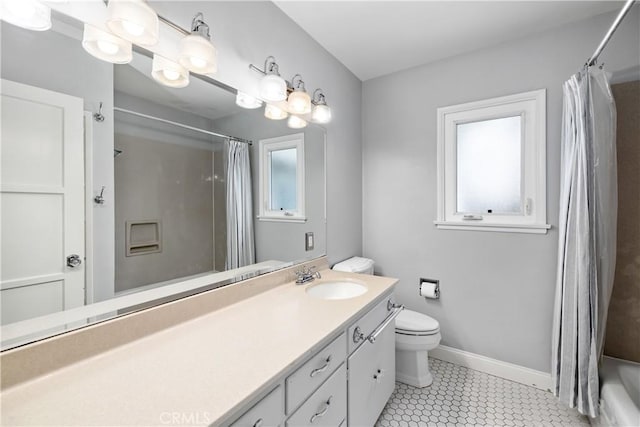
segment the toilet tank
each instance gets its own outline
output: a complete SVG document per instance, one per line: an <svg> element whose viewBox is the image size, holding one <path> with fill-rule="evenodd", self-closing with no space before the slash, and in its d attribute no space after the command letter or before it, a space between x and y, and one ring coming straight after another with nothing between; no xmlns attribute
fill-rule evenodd
<svg viewBox="0 0 640 427"><path fill-rule="evenodd" d="M373 275L374 271L374 261L371 259L360 257L353 257L338 263L334 265L332 269L337 271L350 272L364 274L368 274Z"/></svg>

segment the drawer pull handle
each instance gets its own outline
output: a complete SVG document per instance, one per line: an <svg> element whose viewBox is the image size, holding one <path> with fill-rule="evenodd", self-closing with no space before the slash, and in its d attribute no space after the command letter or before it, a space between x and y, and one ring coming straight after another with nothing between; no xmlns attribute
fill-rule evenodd
<svg viewBox="0 0 640 427"><path fill-rule="evenodd" d="M253 427L261 427L263 424L263 419L261 418L257 420L253 425Z"/></svg>
<svg viewBox="0 0 640 427"><path fill-rule="evenodd" d="M355 328L353 335L353 342L357 344L365 338L359 326Z"/></svg>
<svg viewBox="0 0 640 427"><path fill-rule="evenodd" d="M330 407L332 397L331 395L325 403L325 408L319 412L313 415L310 419L310 423L314 423L316 419L323 417L328 411Z"/></svg>
<svg viewBox="0 0 640 427"><path fill-rule="evenodd" d="M390 322L394 320L400 313L404 308L403 304L395 307L393 312L384 320L382 324L377 327L371 335L367 338L369 342L374 343L378 337Z"/></svg>
<svg viewBox="0 0 640 427"><path fill-rule="evenodd" d="M326 358L325 363L322 367L312 370L310 374L310 377L314 377L314 376L323 372L329 367L332 357L331 355L330 355Z"/></svg>

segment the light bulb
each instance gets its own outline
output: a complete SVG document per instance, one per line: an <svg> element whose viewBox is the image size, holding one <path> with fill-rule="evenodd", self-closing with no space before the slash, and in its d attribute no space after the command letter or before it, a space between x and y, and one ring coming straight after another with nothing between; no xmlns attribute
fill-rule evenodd
<svg viewBox="0 0 640 427"><path fill-rule="evenodd" d="M26 29L38 31L44 31L51 28L51 11L49 7L36 0L1 0L0 18L4 21Z"/></svg>
<svg viewBox="0 0 640 427"><path fill-rule="evenodd" d="M217 72L216 56L217 52L213 44L204 37L197 34L192 34L182 38L179 48L180 54L178 58L178 62L190 71L200 74L209 74Z"/></svg>
<svg viewBox="0 0 640 427"><path fill-rule="evenodd" d="M309 95L303 90L297 89L289 95L288 100L288 105L290 113L299 114L308 114L311 110L311 100Z"/></svg>
<svg viewBox="0 0 640 427"><path fill-rule="evenodd" d="M189 83L189 74L188 70L178 63L156 54L154 54L152 64L152 77L159 83L165 86L176 88L181 88L187 86Z"/></svg>
<svg viewBox="0 0 640 427"><path fill-rule="evenodd" d="M280 120L284 119L288 116L287 112L271 104L267 104L265 108L265 117L274 120Z"/></svg>
<svg viewBox="0 0 640 427"><path fill-rule="evenodd" d="M307 126L307 122L303 119L297 116L293 115L291 115L288 120L287 126L290 128L297 129L303 128Z"/></svg>
<svg viewBox="0 0 640 427"><path fill-rule="evenodd" d="M159 20L157 15L153 9L143 0L109 0L107 7L108 18L106 24L110 31L124 39L137 44L147 46L154 45L158 42L159 36Z"/></svg>
<svg viewBox="0 0 640 427"><path fill-rule="evenodd" d="M167 80L173 81L177 80L180 76L180 74L179 72L174 70L164 69L162 72L164 76Z"/></svg>
<svg viewBox="0 0 640 427"><path fill-rule="evenodd" d="M318 104L313 107L312 116L312 120L317 123L324 124L331 122L331 111L329 107L325 104Z"/></svg>
<svg viewBox="0 0 640 427"><path fill-rule="evenodd" d="M198 57L193 57L193 56L189 58L190 63L196 68L204 68L206 65L206 60Z"/></svg>
<svg viewBox="0 0 640 427"><path fill-rule="evenodd" d="M101 51L108 55L112 55L118 52L118 46L115 44L109 41L105 40L97 40L96 42L97 46L100 50Z"/></svg>
<svg viewBox="0 0 640 427"><path fill-rule="evenodd" d="M262 101L250 95L243 92L238 91L236 98L236 104L241 107L251 109L259 108L263 103Z"/></svg>
<svg viewBox="0 0 640 427"><path fill-rule="evenodd" d="M275 102L284 101L287 97L287 86L285 80L275 74L269 74L262 78L259 85L260 97L267 102Z"/></svg>
<svg viewBox="0 0 640 427"><path fill-rule="evenodd" d="M124 29L130 34L136 37L142 35L144 31L144 27L141 25L125 20L123 20L121 24Z"/></svg>
<svg viewBox="0 0 640 427"><path fill-rule="evenodd" d="M132 46L131 42L122 39L107 31L102 30L85 23L83 37L82 45L85 50L96 58L109 62L119 64L124 64L130 62L132 58Z"/></svg>

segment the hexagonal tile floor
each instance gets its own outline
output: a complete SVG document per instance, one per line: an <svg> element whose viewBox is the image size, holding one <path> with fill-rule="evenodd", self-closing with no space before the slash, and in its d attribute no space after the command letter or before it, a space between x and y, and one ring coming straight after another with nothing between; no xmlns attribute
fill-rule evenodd
<svg viewBox="0 0 640 427"><path fill-rule="evenodd" d="M551 393L430 357L429 361L434 380L432 386L421 389L399 383L377 422L375 427L478 426L572 426L590 426L588 418L579 414L576 410L564 407Z"/></svg>

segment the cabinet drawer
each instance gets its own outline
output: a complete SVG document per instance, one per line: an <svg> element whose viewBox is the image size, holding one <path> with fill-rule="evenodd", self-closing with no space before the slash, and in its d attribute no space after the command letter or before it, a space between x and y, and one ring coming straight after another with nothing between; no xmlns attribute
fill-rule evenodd
<svg viewBox="0 0 640 427"><path fill-rule="evenodd" d="M232 424L231 427L272 427L281 425L284 415L284 404L283 387L278 386L271 392L257 403Z"/></svg>
<svg viewBox="0 0 640 427"><path fill-rule="evenodd" d="M347 346L345 332L337 338L314 356L287 378L286 383L286 393L287 413L292 412L298 406L336 370L346 359L346 350Z"/></svg>
<svg viewBox="0 0 640 427"><path fill-rule="evenodd" d="M390 323L381 333L375 343L367 342L358 348L348 359L348 397L349 405L348 426L373 426L395 388L395 327Z"/></svg>
<svg viewBox="0 0 640 427"><path fill-rule="evenodd" d="M339 368L288 420L286 424L287 427L295 427L300 426L308 427L325 426L338 427L346 417L347 409L346 364L344 362Z"/></svg>
<svg viewBox="0 0 640 427"><path fill-rule="evenodd" d="M362 344L367 338L385 319L389 314L388 303L393 300L392 295L387 295L382 301L366 314L358 320L349 328L347 333L348 347L349 355ZM356 333L357 327L362 335L360 336ZM392 327L396 323L391 323Z"/></svg>

